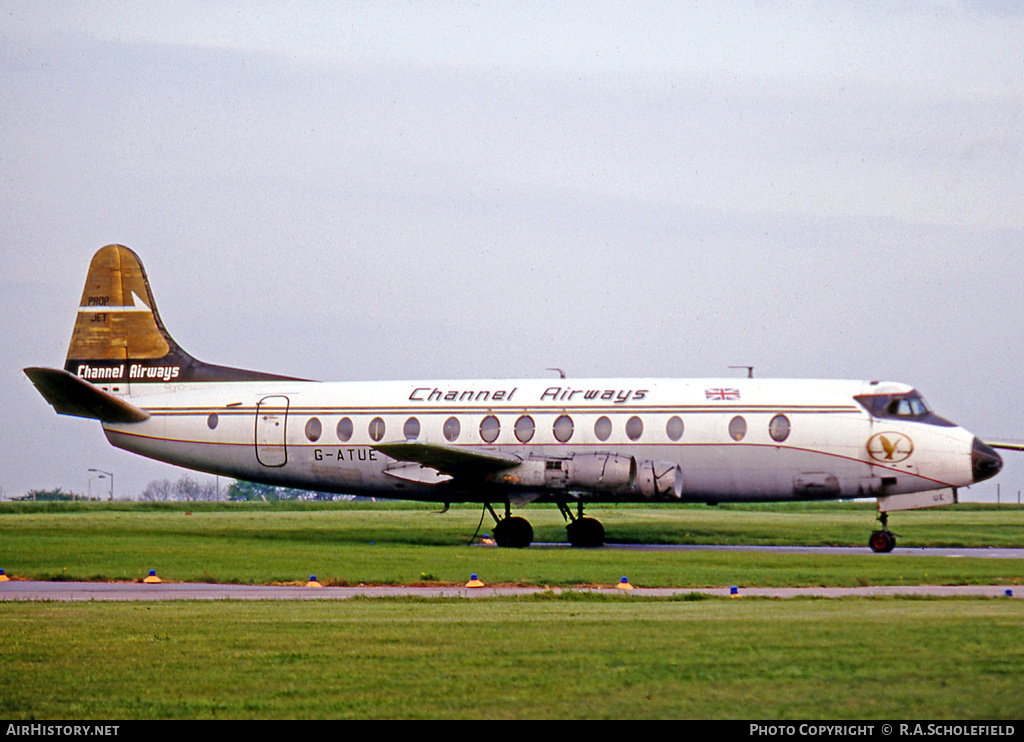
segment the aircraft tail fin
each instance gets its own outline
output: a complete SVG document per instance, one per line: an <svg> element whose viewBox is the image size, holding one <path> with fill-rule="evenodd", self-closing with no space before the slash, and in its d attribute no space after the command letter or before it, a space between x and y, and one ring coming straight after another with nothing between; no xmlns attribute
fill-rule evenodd
<svg viewBox="0 0 1024 742"><path fill-rule="evenodd" d="M157 383L203 381L271 380L289 378L279 376L212 365L198 361L183 350L172 338L161 321L146 272L139 257L130 249L121 245L109 245L100 249L93 257L80 303L76 322L64 368L68 373L94 383Z"/></svg>

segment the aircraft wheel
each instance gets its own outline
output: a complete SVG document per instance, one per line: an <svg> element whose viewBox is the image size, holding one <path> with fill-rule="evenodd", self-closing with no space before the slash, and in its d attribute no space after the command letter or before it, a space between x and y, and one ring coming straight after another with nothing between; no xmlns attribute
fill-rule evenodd
<svg viewBox="0 0 1024 742"><path fill-rule="evenodd" d="M872 550L877 553L888 553L892 551L897 543L895 537L890 531L873 531L869 539L869 545Z"/></svg>
<svg viewBox="0 0 1024 742"><path fill-rule="evenodd" d="M499 521L493 530L495 540L499 547L522 548L528 547L533 541L533 528L526 519L519 517L508 517Z"/></svg>
<svg viewBox="0 0 1024 742"><path fill-rule="evenodd" d="M598 547L604 545L605 533L603 526L599 521L593 518L580 518L566 525L567 536L572 547Z"/></svg>

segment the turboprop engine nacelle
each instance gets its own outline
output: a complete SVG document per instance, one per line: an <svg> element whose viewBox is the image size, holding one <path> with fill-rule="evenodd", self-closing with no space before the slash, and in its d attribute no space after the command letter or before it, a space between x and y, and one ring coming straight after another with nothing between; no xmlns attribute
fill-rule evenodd
<svg viewBox="0 0 1024 742"><path fill-rule="evenodd" d="M682 496L683 482L682 470L679 465L670 462L651 460L640 462L637 474L637 486L640 493L646 497L680 500Z"/></svg>
<svg viewBox="0 0 1024 742"><path fill-rule="evenodd" d="M517 487L571 490L626 495L637 494L650 499L669 498L680 499L682 491L682 473L678 465L659 461L643 461L638 463L635 458L618 454L596 453L592 454L576 454L565 457L532 457L523 463L505 471L495 478L499 483Z"/></svg>

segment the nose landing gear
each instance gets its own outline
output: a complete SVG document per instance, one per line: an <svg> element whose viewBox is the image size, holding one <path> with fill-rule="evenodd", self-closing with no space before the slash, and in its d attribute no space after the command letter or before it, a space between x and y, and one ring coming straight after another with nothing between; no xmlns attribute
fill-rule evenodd
<svg viewBox="0 0 1024 742"><path fill-rule="evenodd" d="M892 551L896 544L896 536L889 530L887 524L889 515L885 512L881 512L878 518L882 526L881 530L876 530L871 533L868 544L872 551L879 553L888 553Z"/></svg>

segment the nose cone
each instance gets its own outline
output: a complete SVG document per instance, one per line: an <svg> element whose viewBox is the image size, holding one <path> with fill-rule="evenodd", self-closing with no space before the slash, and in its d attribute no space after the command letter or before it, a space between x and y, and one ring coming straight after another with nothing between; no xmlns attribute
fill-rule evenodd
<svg viewBox="0 0 1024 742"><path fill-rule="evenodd" d="M975 483L983 481L995 476L1001 470L1003 462L998 453L992 448L975 437L973 444L972 455L972 463L973 479Z"/></svg>

